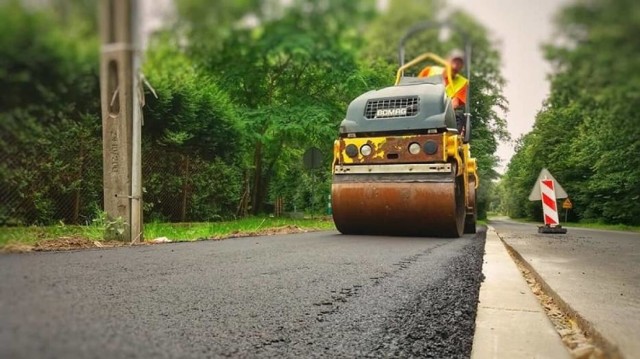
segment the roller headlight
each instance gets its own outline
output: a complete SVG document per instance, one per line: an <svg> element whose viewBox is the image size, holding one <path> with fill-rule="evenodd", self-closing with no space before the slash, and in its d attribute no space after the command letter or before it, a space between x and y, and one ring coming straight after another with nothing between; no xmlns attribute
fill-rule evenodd
<svg viewBox="0 0 640 359"><path fill-rule="evenodd" d="M438 150L438 145L436 142L432 141L427 141L424 146L424 150L427 154L431 155L435 154Z"/></svg>
<svg viewBox="0 0 640 359"><path fill-rule="evenodd" d="M409 145L408 149L411 154L416 155L420 153L421 147L419 144L414 142Z"/></svg>
<svg viewBox="0 0 640 359"><path fill-rule="evenodd" d="M364 156L369 156L372 152L372 148L370 145L366 144L364 145L362 145L360 149L360 153Z"/></svg>
<svg viewBox="0 0 640 359"><path fill-rule="evenodd" d="M358 155L358 151L357 146L353 144L350 144L346 146L345 150L346 154L350 157L355 157Z"/></svg>

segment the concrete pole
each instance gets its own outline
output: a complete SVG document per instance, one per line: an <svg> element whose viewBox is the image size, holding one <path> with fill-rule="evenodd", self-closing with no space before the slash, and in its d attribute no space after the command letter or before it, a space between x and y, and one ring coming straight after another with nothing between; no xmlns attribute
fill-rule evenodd
<svg viewBox="0 0 640 359"><path fill-rule="evenodd" d="M141 98L144 94L140 81L141 49L141 44L139 22L139 0L133 0L131 3L131 29L134 49L132 62L133 66L132 78L133 110L132 139L132 184L131 191L132 195L131 204L131 234L133 243L141 242L144 240L143 233L142 191L141 146L142 115Z"/></svg>
<svg viewBox="0 0 640 359"><path fill-rule="evenodd" d="M102 114L103 148L104 205L109 222L105 234L105 239L132 240L131 231L132 149L133 87L133 48L131 32L132 25L131 12L131 0L101 0L100 5L101 54L100 79Z"/></svg>

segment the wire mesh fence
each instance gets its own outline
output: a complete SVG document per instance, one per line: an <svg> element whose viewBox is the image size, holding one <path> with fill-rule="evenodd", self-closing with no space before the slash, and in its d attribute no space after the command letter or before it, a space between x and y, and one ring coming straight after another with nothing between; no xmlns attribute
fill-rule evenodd
<svg viewBox="0 0 640 359"><path fill-rule="evenodd" d="M31 135L29 143L22 142L15 134L3 133L0 139L0 226L50 225L59 223L70 224L89 224L101 215L103 203L102 135L94 134L80 140L56 143L46 136ZM179 222L194 221L208 221L228 218L235 215L242 198L242 171L235 166L231 166L218 160L206 161L193 154L183 153L160 147L154 147L145 142L143 146L143 192L145 221Z"/></svg>
<svg viewBox="0 0 640 359"><path fill-rule="evenodd" d="M94 219L103 219L103 169L102 130L99 121L93 118L71 122L57 121L53 123L14 121L4 118L0 121L0 226L15 226L65 224L91 225ZM145 222L181 222L214 221L242 217L251 213L252 187L250 177L255 175L250 166L212 156L201 157L196 150L165 145L149 136L142 139L143 206ZM322 210L323 200L329 192L328 181L316 179L303 170L301 164L291 165L287 173L271 181L272 187L263 199L263 211L280 215L284 213L309 210L317 212Z"/></svg>
<svg viewBox="0 0 640 359"><path fill-rule="evenodd" d="M53 129L39 133L4 131L0 136L0 225L21 225L48 224L61 222L81 224L90 223L102 201L102 163L100 138L93 136L73 136L75 140L67 141L66 137L71 133L56 140L58 129Z"/></svg>

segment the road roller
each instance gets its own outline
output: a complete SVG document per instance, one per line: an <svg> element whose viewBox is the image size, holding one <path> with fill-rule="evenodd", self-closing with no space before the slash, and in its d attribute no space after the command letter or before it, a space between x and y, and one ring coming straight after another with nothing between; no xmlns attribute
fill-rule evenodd
<svg viewBox="0 0 640 359"><path fill-rule="evenodd" d="M404 64L404 42L409 35L430 25L413 28L400 42L400 63L394 86L364 93L349 104L346 115L339 128L339 137L334 143L332 170L332 214L337 229L344 234L360 234L439 237L459 237L464 233L476 233L476 193L479 183L475 159L470 156L471 127L468 92L467 102L463 116L464 130L458 125L450 97L446 93L442 75L423 78L405 75L412 67L433 63L443 67L451 80L450 63L434 53L424 53ZM470 64L470 46L465 44L465 61L468 79Z"/></svg>

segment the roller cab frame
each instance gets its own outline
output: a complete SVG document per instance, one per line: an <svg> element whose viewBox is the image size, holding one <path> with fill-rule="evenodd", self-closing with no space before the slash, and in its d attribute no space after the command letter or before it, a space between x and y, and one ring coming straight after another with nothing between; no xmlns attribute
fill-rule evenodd
<svg viewBox="0 0 640 359"><path fill-rule="evenodd" d="M470 148L471 125L468 104L465 111L466 128L464 137L458 132L455 115L450 98L446 94L441 75L424 78L405 76L405 71L420 64L431 63L442 66L451 81L451 70L449 62L432 53L425 53L404 64L404 41L414 33L434 26L422 23L411 29L400 42L400 64L394 86L368 92L353 100L348 108L346 118L340 123L339 136L334 145L332 196L332 213L337 229L344 234L412 235L419 236L458 237L465 233L474 233L476 225L476 190L479 184L475 159L471 157ZM470 46L464 45L468 78L470 54Z"/></svg>

